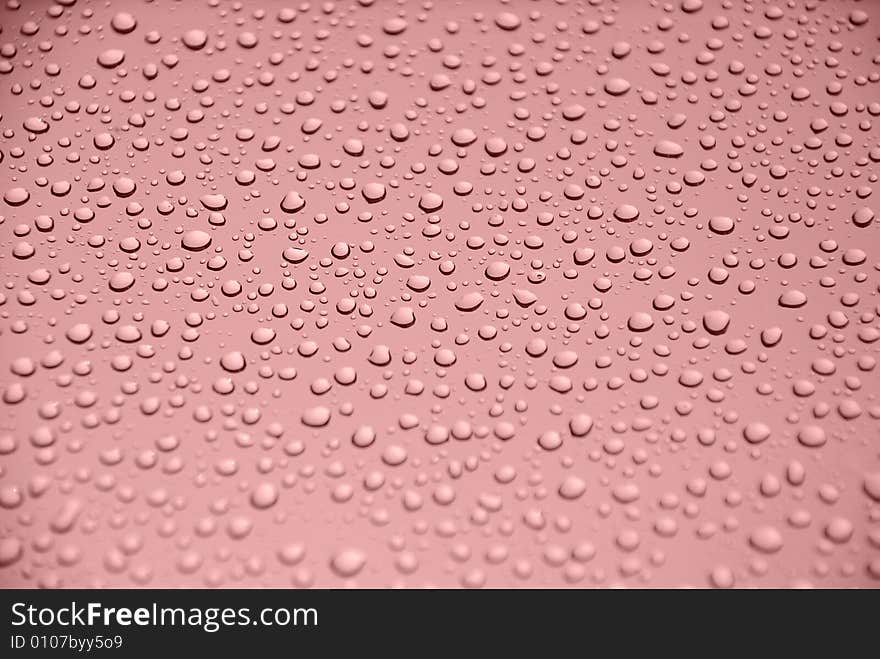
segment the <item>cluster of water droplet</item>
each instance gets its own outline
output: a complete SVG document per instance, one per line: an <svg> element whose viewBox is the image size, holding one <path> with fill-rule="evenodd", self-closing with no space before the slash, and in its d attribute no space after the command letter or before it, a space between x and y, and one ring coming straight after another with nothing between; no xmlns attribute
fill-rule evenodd
<svg viewBox="0 0 880 659"><path fill-rule="evenodd" d="M371 0L286 3L57 0L56 4L8 0L0 11L0 165L4 176L0 217L0 586L334 585L403 586L880 586L880 386L876 365L880 333L880 236L872 199L880 158L876 5L866 0L497 1Z"/></svg>

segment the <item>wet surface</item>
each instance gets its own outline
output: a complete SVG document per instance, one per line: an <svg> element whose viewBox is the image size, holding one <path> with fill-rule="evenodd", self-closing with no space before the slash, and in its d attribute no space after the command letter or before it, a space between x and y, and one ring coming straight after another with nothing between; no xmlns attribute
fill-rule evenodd
<svg viewBox="0 0 880 659"><path fill-rule="evenodd" d="M7 586L420 586L875 587L880 585L880 412L878 371L880 234L876 218L879 3L866 1L718 2L713 1L471 2L49 2L12 0L0 10L0 281L0 584Z"/></svg>

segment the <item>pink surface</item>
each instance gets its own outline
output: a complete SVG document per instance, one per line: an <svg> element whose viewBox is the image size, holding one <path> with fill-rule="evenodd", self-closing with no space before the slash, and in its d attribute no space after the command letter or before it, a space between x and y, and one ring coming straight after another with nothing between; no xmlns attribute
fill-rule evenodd
<svg viewBox="0 0 880 659"><path fill-rule="evenodd" d="M875 587L880 585L880 411L878 370L880 238L873 195L879 160L878 2L568 1L370 2L8 1L0 12L0 93L2 97L0 256L0 583L4 586L422 586Z"/></svg>

